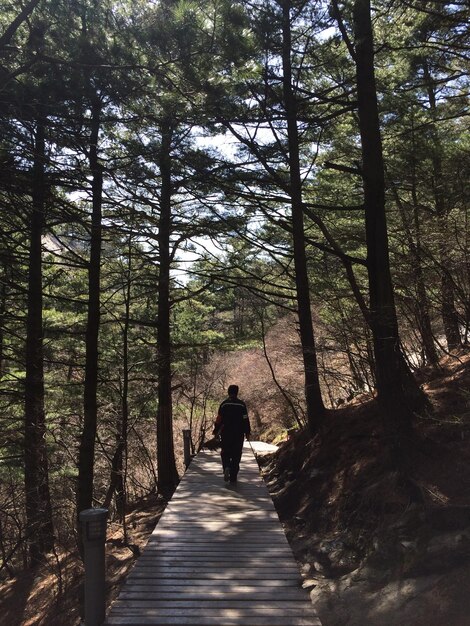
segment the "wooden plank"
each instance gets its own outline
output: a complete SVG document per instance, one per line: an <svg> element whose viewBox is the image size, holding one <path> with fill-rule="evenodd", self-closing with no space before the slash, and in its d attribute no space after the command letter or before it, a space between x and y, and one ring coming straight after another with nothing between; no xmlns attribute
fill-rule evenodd
<svg viewBox="0 0 470 626"><path fill-rule="evenodd" d="M249 606L241 602L236 606L231 605L224 607L210 603L205 607L205 615L209 615L219 609L221 611L220 615L239 614L254 614L271 615L276 616L280 614L280 609L267 604L253 603ZM165 608L156 606L154 602L148 601L117 601L113 608L121 611L133 609L137 611L147 610L155 611L162 610L162 614L171 614L170 611L174 611L174 614L178 614L185 615L194 614L192 606L168 606ZM291 602L288 607L283 606L283 610L287 611L291 614L305 614L308 610L303 602Z"/></svg>
<svg viewBox="0 0 470 626"><path fill-rule="evenodd" d="M236 569L224 568L211 564L206 567L202 565L198 567L159 568L149 565L141 565L139 564L128 578L129 581L133 579L135 574L135 578L169 578L193 580L203 579L212 580L232 580L237 581L244 580L273 579L290 580L299 581L301 577L297 569L274 568L269 566L263 567L246 567L245 571L240 567Z"/></svg>
<svg viewBox="0 0 470 626"><path fill-rule="evenodd" d="M162 549L167 550L166 556L170 556L176 553L184 555L194 553L205 554L209 556L212 554L226 554L227 556L246 555L255 558L286 558L291 555L287 548L281 545L273 549L273 542L268 544L235 542L236 541L224 542L200 542L196 541L192 542L188 540L187 542L168 543L165 545L151 546L144 550L142 554L153 556L157 561L160 555L164 556ZM292 558L293 563L298 563Z"/></svg>
<svg viewBox="0 0 470 626"><path fill-rule="evenodd" d="M158 534L172 532L194 533L195 530L213 533L221 533L221 537L225 534L243 532L263 533L268 532L283 535L283 531L279 524L274 521L256 520L240 520L234 519L230 516L226 515L223 521L210 520L200 523L191 522L183 523L176 522L172 523L165 522L159 529ZM227 521L231 523L227 528Z"/></svg>
<svg viewBox="0 0 470 626"><path fill-rule="evenodd" d="M305 599L305 595L300 587L285 587L272 589L272 588L259 586L248 581L229 587L222 585L220 587L207 585L208 586L191 586L183 592L179 586L164 585L160 584L156 581L152 584L146 581L141 581L140 584L124 589L119 596L120 599L139 596L143 599L145 594L153 594L154 599L163 599L163 597L170 597L178 599L186 599L190 600L197 597L203 600L212 599L218 599L222 600L232 596L238 596L243 599L250 595L257 600L264 599L274 599L281 600L290 599L291 601Z"/></svg>
<svg viewBox="0 0 470 626"><path fill-rule="evenodd" d="M262 568L275 569L279 574L279 567L284 571L292 570L298 572L297 566L292 560L290 561L286 558L272 558L268 559L254 558L241 559L233 555L215 557L208 553L206 558L179 558L177 559L169 557L152 558L147 556L139 560L137 566L147 567L151 567L155 569L177 569L191 570L196 567L196 572L214 568L228 570L234 573L240 571L240 568L250 569L255 568L264 569Z"/></svg>
<svg viewBox="0 0 470 626"><path fill-rule="evenodd" d="M184 624L184 626L294 626L314 626L321 623L318 620L312 621L312 617L298 617L280 616L279 618L256 616L244 619L243 617L206 617L203 615L194 615L190 617L166 616L146 615L132 616L116 616L112 615L108 620L107 625L144 626L172 626Z"/></svg>
<svg viewBox="0 0 470 626"><path fill-rule="evenodd" d="M252 626L286 626L286 622L290 626L312 626L311 616L305 611L296 615L268 615L246 614L238 611L222 613L222 615L212 615L205 613L204 614L162 615L157 611L153 611L150 609L143 609L137 612L133 611L121 618L129 620L121 623L127 624L158 624L162 626L166 624L179 624L183 623L189 625L208 626L212 625L217 626L243 625L248 624ZM115 624L119 624L119 613L113 622ZM128 621L132 619L139 620L138 622ZM146 621L148 620L159 620L157 621Z"/></svg>
<svg viewBox="0 0 470 626"><path fill-rule="evenodd" d="M167 574L171 571L176 574L195 574L199 575L203 572L208 573L212 573L216 575L225 573L233 577L241 576L242 577L248 573L256 575L257 571L263 572L268 571L275 573L278 577L293 573L299 578L299 571L295 564L283 567L281 571L276 567L268 563L254 567L246 567L244 566L234 567L224 564L216 564L203 566L199 565L193 566L177 565L175 566L162 564L157 561L152 563L147 562L137 563L136 567L132 570L131 575L140 568L143 570Z"/></svg>
<svg viewBox="0 0 470 626"><path fill-rule="evenodd" d="M278 570L271 570L267 569L263 570L257 568L247 569L245 573L241 568L231 573L229 570L217 569L213 568L203 570L194 568L187 570L180 568L164 570L163 569L145 570L139 570L132 573L132 579L130 575L126 582L129 584L142 578L178 577L187 579L204 577L212 580L215 582L224 578L231 580L235 578L242 581L245 577L252 579L257 577L272 578L280 578L282 575L282 580L300 580L300 573L294 569L283 571L281 575Z"/></svg>
<svg viewBox="0 0 470 626"><path fill-rule="evenodd" d="M211 573L205 573L201 576L192 578L181 574L168 573L168 575L151 575L145 574L133 577L133 582L140 584L149 584L153 583L157 584L162 580L168 579L186 581L189 589L191 589L193 580L204 580L207 586L217 590L217 582L230 581L235 585L247 585L255 587L260 575L253 574L248 576L234 579L227 575L223 577L217 574ZM291 577L282 577L285 582L292 581L292 588L300 588L300 577L289 576ZM277 580L275 573L262 573L263 580ZM288 587L287 583L285 586Z"/></svg>
<svg viewBox="0 0 470 626"><path fill-rule="evenodd" d="M165 536L159 536L152 540L149 545L171 545L181 543L188 543L188 541L193 544L204 543L211 545L216 544L239 543L248 542L253 545L267 546L272 545L274 541L280 545L289 545L283 534L276 534L275 538L265 533L240 533L227 536L223 536L216 534L204 533L201 531L196 534L184 533L175 534L175 537Z"/></svg>
<svg viewBox="0 0 470 626"><path fill-rule="evenodd" d="M228 600L208 599L193 601L195 600L183 600L179 599L165 600L156 599L130 600L116 600L113 606L113 611L116 606L140 606L140 603L147 603L156 609L160 608L165 609L175 609L182 608L194 610L195 609L214 609L219 608L223 609L230 608L255 608L260 611L281 610L287 610L296 609L299 604L299 600L272 600L264 603L258 600L244 598L243 600Z"/></svg>
<svg viewBox="0 0 470 626"><path fill-rule="evenodd" d="M210 556L212 554L223 554L228 557L233 557L238 558L242 555L250 556L256 559L286 558L291 561L293 560L292 555L287 546L279 546L273 547L273 543L267 544L250 544L245 546L236 542L228 542L220 544L210 543L202 544L198 542L188 542L184 543L169 543L165 546L149 546L143 553L140 558L147 557L157 559L159 556L169 558L176 555L182 555L183 559L186 555ZM258 550L252 546L259 546Z"/></svg>
<svg viewBox="0 0 470 626"><path fill-rule="evenodd" d="M225 599L225 595L230 596L240 595L245 597L251 594L259 600L258 594L262 594L273 599L289 598L291 600L305 600L305 595L300 586L292 586L284 585L272 587L268 585L260 585L253 581L241 581L232 585L222 584L218 586L212 585L205 581L189 586L177 580L171 579L165 582L158 580L149 581L145 580L141 581L121 592L120 599L126 599L128 593L143 600L152 599L160 600L162 596L180 594L179 600L190 600L194 595L204 599Z"/></svg>
<svg viewBox="0 0 470 626"><path fill-rule="evenodd" d="M248 618L261 617L265 618L270 617L273 623L277 620L281 619L285 615L299 617L307 617L311 616L311 612L307 608L298 606L297 608L283 609L282 612L278 609L274 609L265 607L261 610L255 607L247 609L243 607L237 608L230 607L225 609L219 608L212 609L206 608L204 612L204 618L217 618L221 619L228 618ZM123 606L117 605L114 611L114 615L142 615L147 617L152 616L157 618L164 617L177 617L175 616L190 618L194 617L194 610L181 608L157 608L137 606Z"/></svg>
<svg viewBox="0 0 470 626"><path fill-rule="evenodd" d="M152 553L146 552L145 555L140 557L139 562L140 563L170 566L175 565L184 566L190 563L200 565L207 562L214 561L218 564L224 564L228 567L235 565L239 562L243 565L249 565L250 563L255 565L272 564L277 568L284 564L290 567L297 567L297 563L288 560L289 555L280 552L276 553L271 553L263 557L254 555L247 551L234 554L227 554L221 551L194 552L190 551L176 551L172 553L162 554L156 551Z"/></svg>
<svg viewBox="0 0 470 626"><path fill-rule="evenodd" d="M181 503L176 507L169 511L169 519L174 519L178 518L178 523L182 524L187 523L195 522L194 513L200 514L206 516L206 521L220 521L215 518L216 515L223 514L229 516L238 522L245 520L252 523L261 522L268 523L279 524L279 519L276 513L267 508L261 507L251 510L243 510L242 507L235 509L228 507L226 503L214 504L209 506L195 507L189 499L187 502Z"/></svg>
<svg viewBox="0 0 470 626"><path fill-rule="evenodd" d="M224 523L218 523L212 522L205 524L188 524L184 526L175 524L167 527L162 526L157 535L157 537L163 536L167 538L173 535L194 536L195 532L200 534L209 536L214 539L220 538L221 539L232 536L250 534L254 536L264 537L267 535L274 535L282 539L285 537L283 530L275 524L263 525L260 523L253 523L243 522L235 523L226 515Z"/></svg>
<svg viewBox="0 0 470 626"><path fill-rule="evenodd" d="M177 544L171 543L165 546L148 546L140 558L144 558L147 554L153 558L157 558L158 555L189 554L204 556L208 553L208 549L199 547L193 544ZM240 546L237 550L237 555L243 554L250 556L262 554L265 557L280 555L284 556L292 556L290 548L282 546L273 546L272 544L263 547L262 552L253 551L251 548ZM227 552L224 546L212 546L210 553L215 554L219 553L227 556Z"/></svg>
<svg viewBox="0 0 470 626"><path fill-rule="evenodd" d="M287 557L278 558L272 557L268 559L255 558L247 555L229 555L208 553L206 556L178 556L180 557L146 555L139 559L139 566L150 566L169 567L180 566L185 567L189 566L200 567L204 565L209 567L213 566L236 567L273 567L277 568L292 567L292 561L289 561Z"/></svg>
<svg viewBox="0 0 470 626"><path fill-rule="evenodd" d="M209 554L205 557L182 557L178 558L166 557L161 557L153 558L147 555L139 560L138 566L151 567L162 567L166 568L179 567L199 567L200 569L204 567L224 567L225 569L245 567L274 568L279 572L280 568L285 568L294 567L298 571L297 567L290 562L285 558L258 559L254 558L232 557L224 555L217 555Z"/></svg>
<svg viewBox="0 0 470 626"><path fill-rule="evenodd" d="M211 578L205 575L201 578L177 578L171 575L158 579L158 584L163 585L176 585L187 586L189 582L194 587L211 585L212 589L214 585L215 578ZM261 579L257 578L250 578L249 576L240 581L245 584L257 587L292 587L292 581L296 582L300 580L299 578L295 579L294 578L281 580L274 578L265 577ZM224 587L229 587L241 582L233 579L227 580L219 579L217 586ZM142 584L142 580L134 580L129 582L128 588L131 589L133 584ZM148 579L153 582L157 582L157 579Z"/></svg>

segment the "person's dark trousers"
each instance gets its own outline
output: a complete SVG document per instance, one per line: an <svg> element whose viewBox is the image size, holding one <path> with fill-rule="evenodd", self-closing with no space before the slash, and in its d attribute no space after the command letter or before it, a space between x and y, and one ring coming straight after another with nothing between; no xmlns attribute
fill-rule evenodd
<svg viewBox="0 0 470 626"><path fill-rule="evenodd" d="M243 441L244 437L243 434L241 438L236 438L224 439L223 436L221 442L222 446L221 455L223 468L228 467L230 472L230 481L236 481L239 470L243 447Z"/></svg>

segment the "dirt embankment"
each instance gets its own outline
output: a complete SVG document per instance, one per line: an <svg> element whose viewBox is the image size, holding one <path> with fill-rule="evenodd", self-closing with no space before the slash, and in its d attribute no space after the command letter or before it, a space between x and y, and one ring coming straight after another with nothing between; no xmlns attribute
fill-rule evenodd
<svg viewBox="0 0 470 626"><path fill-rule="evenodd" d="M462 626L470 624L470 450L470 358L464 355L460 359L448 358L442 364L442 370L423 372L421 382L433 405L433 414L417 418L418 445L411 461L412 482L415 487L414 497L410 497L409 484L406 489L399 476L387 462L381 441L380 421L375 401L364 398L328 414L329 427L321 445L318 438L310 439L303 433L299 433L276 453L264 460L264 474L296 557L301 564L304 582L325 626Z"/></svg>

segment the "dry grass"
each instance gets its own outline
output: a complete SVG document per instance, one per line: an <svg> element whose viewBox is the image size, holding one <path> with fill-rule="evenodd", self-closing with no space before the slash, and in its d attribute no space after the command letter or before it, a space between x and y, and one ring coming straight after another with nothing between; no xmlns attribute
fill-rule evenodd
<svg viewBox="0 0 470 626"><path fill-rule="evenodd" d="M50 555L48 562L34 572L26 571L0 584L0 609L2 617L1 622L10 626L77 626L80 622L79 611L83 568L75 546L71 545L68 551L64 549L58 550L57 555ZM132 549L124 545L122 527L112 522L108 530L106 551L107 597L108 605L117 596L120 585L135 561L136 555L145 545L164 508L164 502L154 497L140 501L126 517L128 529L128 539Z"/></svg>

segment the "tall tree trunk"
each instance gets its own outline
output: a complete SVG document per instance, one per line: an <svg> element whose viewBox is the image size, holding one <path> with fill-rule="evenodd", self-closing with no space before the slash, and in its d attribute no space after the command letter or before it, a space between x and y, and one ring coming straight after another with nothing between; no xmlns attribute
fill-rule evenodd
<svg viewBox="0 0 470 626"><path fill-rule="evenodd" d="M122 329L123 347L122 363L121 414L117 421L117 447L112 460L110 485L103 506L108 508L112 499L115 494L116 509L119 517L123 524L124 535L126 540L126 527L125 520L126 498L125 470L127 459L129 408L128 400L129 386L129 338L130 316L131 282L132 260L132 229L128 241L128 265L125 273L126 279L124 290L125 311Z"/></svg>
<svg viewBox="0 0 470 626"><path fill-rule="evenodd" d="M419 241L411 252L412 264L412 269L417 289L416 310L417 323L420 334L425 357L426 363L434 367L438 365L439 359L434 340L429 311L429 303L426 290L421 258ZM414 210L415 223L418 220L417 211Z"/></svg>
<svg viewBox="0 0 470 626"><path fill-rule="evenodd" d="M0 290L0 380L4 373L4 334L6 311L6 282L2 282ZM6 281L6 275L5 278Z"/></svg>
<svg viewBox="0 0 470 626"><path fill-rule="evenodd" d="M432 149L433 190L438 226L438 243L441 279L441 313L446 340L449 350L458 349L461 345L458 314L455 307L454 294L454 286L451 274L452 265L449 244L448 221L448 212L446 204L446 198L445 183L442 165L442 151L435 122L437 118L437 110L435 88L429 69L427 61L423 58L423 77L427 89L432 121L431 125Z"/></svg>
<svg viewBox="0 0 470 626"><path fill-rule="evenodd" d="M171 122L167 120L161 125L162 139L159 163L161 178L160 207L160 213L158 234L159 258L158 304L157 333L158 404L157 417L157 447L158 491L166 497L170 497L175 490L178 480L174 452L172 410L171 373L170 299L170 247L172 182L171 163L171 145L173 132L171 126Z"/></svg>
<svg viewBox="0 0 470 626"><path fill-rule="evenodd" d="M464 230L465 236L463 247L464 256L465 262L464 266L466 270L467 281L465 281L466 287L464 287L464 304L465 318L464 323L465 325L463 343L467 347L469 343L470 319L470 285L467 283L470 278L470 230L469 209L467 205L465 208Z"/></svg>
<svg viewBox="0 0 470 626"><path fill-rule="evenodd" d="M305 243L303 206L302 197L302 185L300 169L300 155L297 122L297 103L292 87L291 50L292 52L290 11L291 7L291 0L283 0L282 8L283 14L283 32L282 53L283 75L283 95L287 124L289 160L289 185L291 201L294 260L297 304L299 321L300 338L301 342L305 376L305 389L308 425L312 433L318 432L322 425L325 413L325 408L321 394L316 349L311 310L310 294Z"/></svg>
<svg viewBox="0 0 470 626"><path fill-rule="evenodd" d="M118 514L124 525L124 532L126 535L125 526L126 492L125 477L125 465L127 461L128 428L129 418L129 405L128 401L129 389L129 333L130 307L131 269L131 240L129 239L128 261L127 280L125 298L125 314L123 332L123 360L122 365L123 371L122 388L121 411L121 420L118 446L119 452L117 468L115 472L116 478L116 507Z"/></svg>
<svg viewBox="0 0 470 626"><path fill-rule="evenodd" d="M94 457L97 423L98 352L98 339L100 320L100 275L102 232L102 198L103 178L102 169L98 157L98 141L100 125L101 103L97 97L92 106L89 158L89 163L92 176L92 211L91 222L90 255L88 267L88 305L86 335L86 347L84 393L84 419L79 450L77 495L77 513L92 506L93 500Z"/></svg>
<svg viewBox="0 0 470 626"><path fill-rule="evenodd" d="M413 434L412 423L413 408L425 401L405 362L401 352L389 261L388 240L385 209L385 191L384 168L374 69L373 37L370 10L370 0L355 0L354 7L355 54L357 85L359 123L361 137L365 216L371 328L373 336L377 390L385 428L395 460L400 462L405 460L408 446Z"/></svg>
<svg viewBox="0 0 470 626"><path fill-rule="evenodd" d="M413 212L413 218L415 238L416 243L412 249L414 270L417 289L418 324L422 339L425 356L428 363L433 366L437 366L439 359L434 340L431 323L429 302L427 294L422 262L421 229L417 193L415 169L415 164L413 161L412 182Z"/></svg>
<svg viewBox="0 0 470 626"><path fill-rule="evenodd" d="M421 338L422 347L424 352L426 363L436 367L438 360L438 355L435 347L429 312L429 307L422 264L421 245L419 213L418 215L414 169L413 165L413 187L412 191L413 201L413 226L410 224L410 220L396 188L393 182L390 183L401 218L409 249L411 270L413 275L416 286L416 297L414 313ZM414 237L413 234L413 227L414 225Z"/></svg>
<svg viewBox="0 0 470 626"><path fill-rule="evenodd" d="M28 281L28 301L26 347L25 406L25 428L24 437L27 534L29 541L30 556L33 563L38 561L54 546L52 511L49 488L44 399L42 271L42 235L44 224L45 194L45 126L43 119L37 123L34 152L34 161L32 183L32 214L31 218Z"/></svg>

